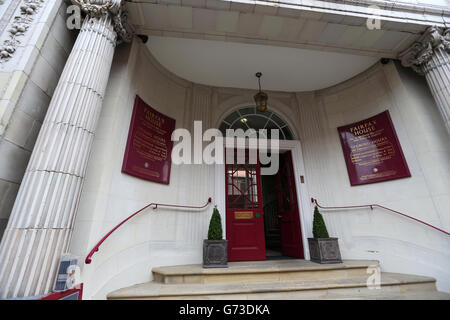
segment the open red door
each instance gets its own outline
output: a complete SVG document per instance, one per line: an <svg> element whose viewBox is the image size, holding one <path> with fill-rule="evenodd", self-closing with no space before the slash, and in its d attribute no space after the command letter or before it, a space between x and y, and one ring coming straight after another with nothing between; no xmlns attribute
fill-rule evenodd
<svg viewBox="0 0 450 320"><path fill-rule="evenodd" d="M246 164L237 164L236 160L231 164L226 164L226 190L227 194L226 201L227 208L226 217L226 235L228 242L228 261L234 261L265 260L266 256L265 248L264 227L264 221L262 203L261 182L259 161L257 164L248 164L248 150L246 150ZM237 153L235 150L235 160Z"/></svg>
<svg viewBox="0 0 450 320"><path fill-rule="evenodd" d="M282 255L304 259L304 256L300 223L297 196L293 170L292 157L291 152L289 151L282 154L280 154L280 166L279 171L276 176L277 188L278 216L279 220Z"/></svg>

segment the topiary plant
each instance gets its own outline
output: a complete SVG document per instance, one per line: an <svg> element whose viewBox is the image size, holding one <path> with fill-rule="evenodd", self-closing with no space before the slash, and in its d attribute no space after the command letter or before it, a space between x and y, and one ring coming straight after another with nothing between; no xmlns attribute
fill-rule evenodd
<svg viewBox="0 0 450 320"><path fill-rule="evenodd" d="M329 236L325 223L321 214L319 211L317 206L316 205L314 210L313 229L313 234L314 238L329 238Z"/></svg>
<svg viewBox="0 0 450 320"><path fill-rule="evenodd" d="M208 240L222 240L223 238L223 233L222 228L221 217L218 210L216 206L215 205L210 221L208 233Z"/></svg>

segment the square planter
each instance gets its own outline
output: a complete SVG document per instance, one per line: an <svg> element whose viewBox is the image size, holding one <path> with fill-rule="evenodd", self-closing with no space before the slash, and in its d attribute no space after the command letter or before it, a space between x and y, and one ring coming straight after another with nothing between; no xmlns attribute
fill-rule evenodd
<svg viewBox="0 0 450 320"><path fill-rule="evenodd" d="M224 268L228 267L228 240L204 240L203 245L203 268Z"/></svg>
<svg viewBox="0 0 450 320"><path fill-rule="evenodd" d="M311 261L322 264L342 263L338 242L338 238L308 238L310 254Z"/></svg>

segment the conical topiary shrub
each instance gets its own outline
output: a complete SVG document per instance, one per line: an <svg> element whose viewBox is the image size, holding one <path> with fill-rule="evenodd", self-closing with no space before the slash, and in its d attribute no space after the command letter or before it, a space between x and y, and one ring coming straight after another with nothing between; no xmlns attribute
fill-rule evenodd
<svg viewBox="0 0 450 320"><path fill-rule="evenodd" d="M208 232L208 239L203 241L203 267L208 268L227 267L228 257L228 241L223 239L223 233L222 228L221 217L217 208L218 207L214 207L213 213L211 217Z"/></svg>
<svg viewBox="0 0 450 320"><path fill-rule="evenodd" d="M319 211L316 205L314 210L313 229L313 238L308 238L310 257L311 261L319 263L342 263L338 242L338 238L330 238L323 218Z"/></svg>
<svg viewBox="0 0 450 320"><path fill-rule="evenodd" d="M313 234L314 238L329 238L329 236L325 223L321 214L319 211L317 206L316 205L314 210L313 229Z"/></svg>
<svg viewBox="0 0 450 320"><path fill-rule="evenodd" d="M209 226L208 235L208 240L221 240L223 239L223 235L221 219L219 212L217 208L218 207L214 207L213 213L211 217Z"/></svg>

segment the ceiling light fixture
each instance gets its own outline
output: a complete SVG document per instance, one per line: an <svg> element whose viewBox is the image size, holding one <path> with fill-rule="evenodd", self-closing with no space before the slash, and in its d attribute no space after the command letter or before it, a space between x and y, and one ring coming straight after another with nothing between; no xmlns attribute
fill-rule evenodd
<svg viewBox="0 0 450 320"><path fill-rule="evenodd" d="M261 112L265 112L267 110L267 106L268 96L266 93L261 91L261 86L260 79L262 75L262 73L257 71L256 76L258 79L259 88L259 92L253 96L256 104L256 109Z"/></svg>

